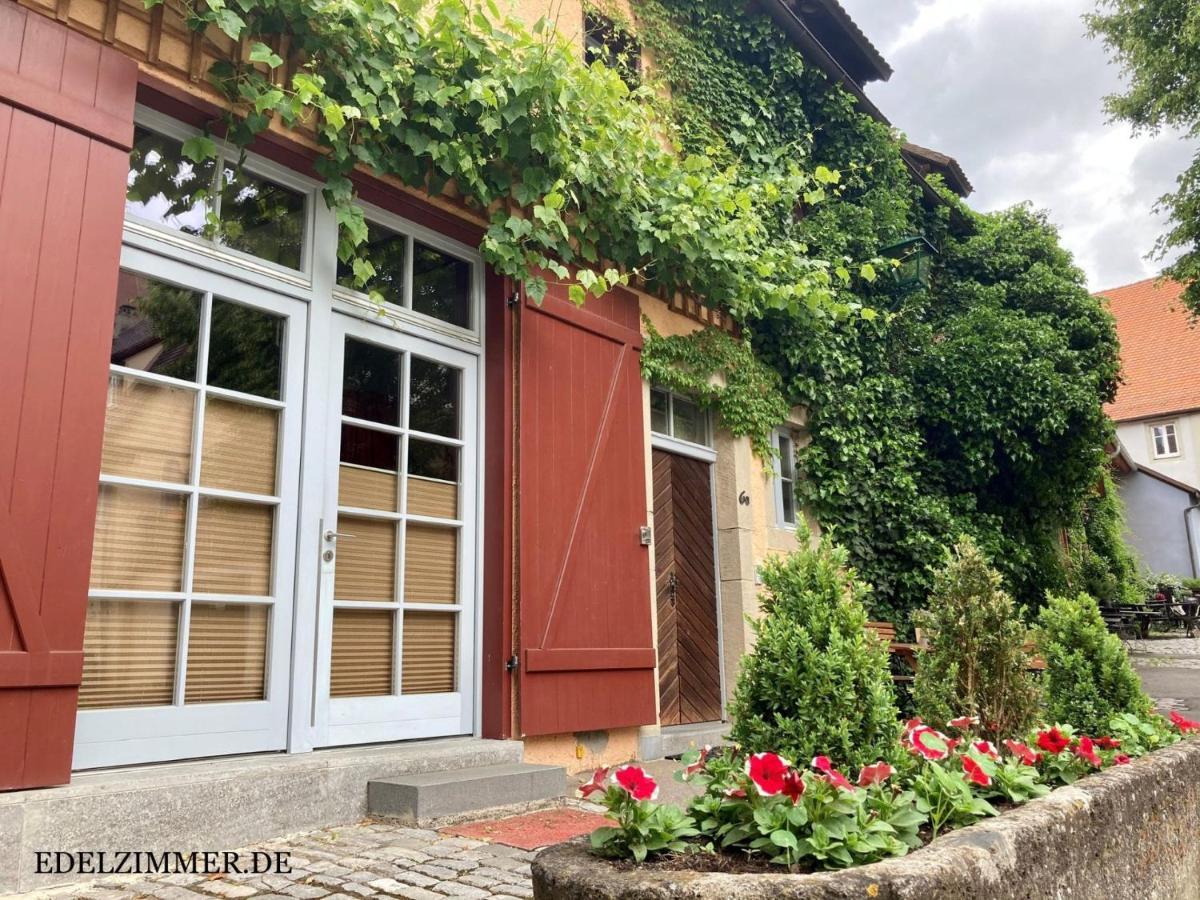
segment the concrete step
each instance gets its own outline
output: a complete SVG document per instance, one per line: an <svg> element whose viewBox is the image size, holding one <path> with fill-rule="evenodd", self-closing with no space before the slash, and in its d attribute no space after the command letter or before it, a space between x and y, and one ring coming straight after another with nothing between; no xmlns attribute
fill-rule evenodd
<svg viewBox="0 0 1200 900"><path fill-rule="evenodd" d="M370 815L388 817L412 824L484 809L529 803L561 796L564 790L565 769L556 766L521 763L508 763L371 780L368 784L368 811Z"/></svg>
<svg viewBox="0 0 1200 900"><path fill-rule="evenodd" d="M730 727L729 723L715 722L663 727L656 733L646 733L639 738L639 759L651 760L678 756L690 750L699 749L707 745L718 746L728 743L727 734Z"/></svg>

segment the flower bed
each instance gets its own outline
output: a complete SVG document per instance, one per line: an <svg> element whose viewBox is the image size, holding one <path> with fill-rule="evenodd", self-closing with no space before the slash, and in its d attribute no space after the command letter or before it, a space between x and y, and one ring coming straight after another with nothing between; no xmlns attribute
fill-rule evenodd
<svg viewBox="0 0 1200 900"><path fill-rule="evenodd" d="M692 763L690 777L704 778L705 792L685 811L653 803L654 785L641 771L629 766L605 780L599 772L585 792L601 791L619 827L599 831L590 850L578 844L547 850L534 862L535 889L539 898L738 897L1017 897L1091 894L1110 897L1197 897L1200 880L1200 741L1187 741L1131 762L1123 751L1144 749L1135 737L1091 739L1063 728L1042 730L1026 742L1009 741L1003 750L969 736L968 722L961 737L950 737L911 722L905 730L906 759L864 767L854 784L821 756L803 771L772 753L756 754L744 759L724 754ZM721 859L770 860L778 872L746 874L696 871L696 852L715 851ZM1037 802L936 840L914 853L907 853L940 831L994 815L993 799L1013 804L1047 793ZM598 855L656 857L651 867L599 859ZM1078 783L1049 793L1049 784L1068 784L1087 772L1096 772ZM1190 730L1195 724L1179 719L1175 726ZM818 868L842 868L843 872L812 872ZM736 872L737 866L707 866Z"/></svg>

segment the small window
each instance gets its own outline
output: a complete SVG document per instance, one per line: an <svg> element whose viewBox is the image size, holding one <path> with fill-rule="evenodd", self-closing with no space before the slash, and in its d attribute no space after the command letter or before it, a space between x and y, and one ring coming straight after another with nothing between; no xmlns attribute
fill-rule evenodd
<svg viewBox="0 0 1200 900"><path fill-rule="evenodd" d="M605 17L587 11L584 16L584 37L585 61L589 66L597 61L618 72L627 85L634 88L640 83L641 67L641 47L630 31Z"/></svg>
<svg viewBox="0 0 1200 900"><path fill-rule="evenodd" d="M1159 458L1179 456L1180 454L1175 422L1152 425L1152 434L1154 449L1154 457Z"/></svg>
<svg viewBox="0 0 1200 900"><path fill-rule="evenodd" d="M796 527L795 476L795 446L792 437L786 431L778 431L775 436L776 448L778 455L775 483L777 518L779 525L783 527Z"/></svg>
<svg viewBox="0 0 1200 900"><path fill-rule="evenodd" d="M712 447L712 437L708 412L694 401L672 393L660 387L652 387L650 400L651 426L652 432L689 443Z"/></svg>

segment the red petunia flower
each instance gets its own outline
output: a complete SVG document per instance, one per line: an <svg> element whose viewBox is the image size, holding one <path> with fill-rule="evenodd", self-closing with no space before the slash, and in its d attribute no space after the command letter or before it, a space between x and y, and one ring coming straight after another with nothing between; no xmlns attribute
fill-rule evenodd
<svg viewBox="0 0 1200 900"><path fill-rule="evenodd" d="M1095 739L1096 746L1108 750L1118 749L1121 745L1120 740L1108 736L1104 736Z"/></svg>
<svg viewBox="0 0 1200 900"><path fill-rule="evenodd" d="M745 790L739 787L731 787L725 790L724 794L727 798L734 799L745 799L747 796Z"/></svg>
<svg viewBox="0 0 1200 900"><path fill-rule="evenodd" d="M805 784L800 773L790 769L784 776L783 781L782 793L787 797L795 804L799 803L802 796L805 790Z"/></svg>
<svg viewBox="0 0 1200 900"><path fill-rule="evenodd" d="M769 752L750 755L747 759L745 765L745 771L750 778L759 794L763 796L773 796L779 794L783 789L783 781L791 763L777 754Z"/></svg>
<svg viewBox="0 0 1200 900"><path fill-rule="evenodd" d="M894 774L894 769L887 762L879 761L877 763L863 767L860 771L858 782L858 787L866 787L875 784L881 784Z"/></svg>
<svg viewBox="0 0 1200 900"><path fill-rule="evenodd" d="M1057 754L1066 749L1070 743L1069 739L1055 726L1048 730L1039 732L1037 736L1037 744L1040 749L1052 754Z"/></svg>
<svg viewBox="0 0 1200 900"><path fill-rule="evenodd" d="M811 767L821 773L821 777L830 784L836 787L849 790L853 787L845 776L833 767L830 759L827 756L821 755L816 757L812 760Z"/></svg>
<svg viewBox="0 0 1200 900"><path fill-rule="evenodd" d="M954 745L949 738L931 727L922 725L914 729L909 736L911 750L925 759L932 761L942 760L948 757Z"/></svg>
<svg viewBox="0 0 1200 900"><path fill-rule="evenodd" d="M1178 728L1181 733L1186 733L1200 731L1200 722L1189 720L1174 710L1169 713L1170 721Z"/></svg>
<svg viewBox="0 0 1200 900"><path fill-rule="evenodd" d="M1023 743L1011 740L1005 740L1004 743L1009 752L1015 756L1024 764L1032 767L1042 760L1041 754L1037 753Z"/></svg>
<svg viewBox="0 0 1200 900"><path fill-rule="evenodd" d="M594 793L606 791L607 787L606 781L609 771L608 766L595 769L591 781L581 784L578 789L581 797L586 798Z"/></svg>
<svg viewBox="0 0 1200 900"><path fill-rule="evenodd" d="M1113 759L1113 765L1127 765L1132 761L1130 756L1123 754L1116 754Z"/></svg>
<svg viewBox="0 0 1200 900"><path fill-rule="evenodd" d="M904 724L904 735L906 739L911 735L912 731L921 726L923 723L920 717L913 717Z"/></svg>
<svg viewBox="0 0 1200 900"><path fill-rule="evenodd" d="M1091 738L1086 735L1078 739L1074 748L1075 755L1083 759L1096 768L1102 767L1102 761L1095 751L1095 745Z"/></svg>
<svg viewBox="0 0 1200 900"><path fill-rule="evenodd" d="M962 730L966 730L979 724L979 718L974 716L961 716L949 721L948 726Z"/></svg>
<svg viewBox="0 0 1200 900"><path fill-rule="evenodd" d="M971 743L971 747L977 752L994 760L999 758L999 752L995 746L990 741L984 740L977 740Z"/></svg>
<svg viewBox="0 0 1200 900"><path fill-rule="evenodd" d="M978 761L970 756L962 756L962 762L963 770L969 781L980 786L989 787L992 783L992 779L983 768Z"/></svg>
<svg viewBox="0 0 1200 900"><path fill-rule="evenodd" d="M641 768L633 765L627 765L616 770L612 777L614 783L623 789L634 799L639 801L654 800L658 794L658 787L657 782Z"/></svg>

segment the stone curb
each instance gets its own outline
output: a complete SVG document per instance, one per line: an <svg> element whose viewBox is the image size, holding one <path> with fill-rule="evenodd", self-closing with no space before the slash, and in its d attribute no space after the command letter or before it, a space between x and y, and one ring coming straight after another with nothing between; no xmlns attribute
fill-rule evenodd
<svg viewBox="0 0 1200 900"><path fill-rule="evenodd" d="M1197 900L1200 896L1200 740L1189 740L1087 778L998 817L952 833L907 856L849 870L808 875L675 872L619 869L589 853L583 842L558 845L540 853L532 865L536 900L833 900L837 898L874 898L878 900L931 900L1102 897L1112 900Z"/></svg>

